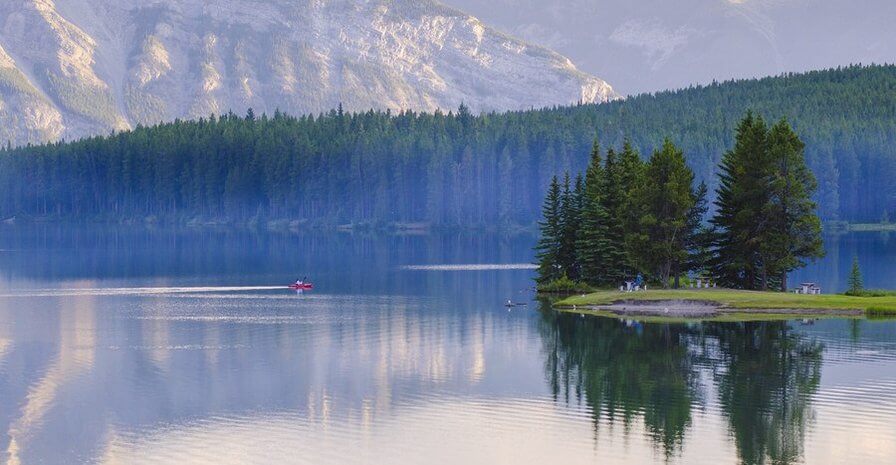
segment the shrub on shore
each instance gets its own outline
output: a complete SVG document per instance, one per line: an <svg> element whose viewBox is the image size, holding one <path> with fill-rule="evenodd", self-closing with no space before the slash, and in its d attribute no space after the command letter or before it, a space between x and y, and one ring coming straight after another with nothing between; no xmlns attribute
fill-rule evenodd
<svg viewBox="0 0 896 465"><path fill-rule="evenodd" d="M846 292L845 295L857 297L889 297L896 296L896 291L892 290L876 289L860 289L862 290L855 291L851 290Z"/></svg>
<svg viewBox="0 0 896 465"><path fill-rule="evenodd" d="M582 292L591 292L594 290L589 286L580 282L574 281L564 274L561 277L554 280L538 286L536 290L540 293L555 293L559 294L564 293L568 294Z"/></svg>

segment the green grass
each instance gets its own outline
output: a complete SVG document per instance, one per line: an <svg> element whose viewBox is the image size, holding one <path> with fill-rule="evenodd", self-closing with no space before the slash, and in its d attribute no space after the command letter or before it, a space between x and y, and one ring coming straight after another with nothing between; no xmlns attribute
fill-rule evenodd
<svg viewBox="0 0 896 465"><path fill-rule="evenodd" d="M896 291L889 290L875 289L864 289L856 293L848 292L844 293L846 295L862 297L881 297L896 296Z"/></svg>
<svg viewBox="0 0 896 465"><path fill-rule="evenodd" d="M861 310L868 311L873 308L875 312L888 311L896 312L896 295L892 294L878 297L850 296L837 294L809 295L790 293L750 291L723 289L683 289L679 290L652 290L640 292L627 293L611 290L600 291L580 296L575 296L564 299L554 304L559 307L599 305L607 305L624 300L690 300L711 302L730 309L751 309L764 310L768 309L819 310Z"/></svg>
<svg viewBox="0 0 896 465"><path fill-rule="evenodd" d="M715 316L699 317L673 317L653 315L631 315L617 314L609 311L594 309L585 310L578 308L574 311L568 308L563 308L559 310L571 313L576 313L593 316L639 321L644 323L673 324L707 322L740 322L763 321L788 321L804 319L857 319L863 317L859 315L827 314L813 313L809 311L805 313L761 313L739 312L725 312ZM868 315L869 319L889 320L893 317L876 317Z"/></svg>

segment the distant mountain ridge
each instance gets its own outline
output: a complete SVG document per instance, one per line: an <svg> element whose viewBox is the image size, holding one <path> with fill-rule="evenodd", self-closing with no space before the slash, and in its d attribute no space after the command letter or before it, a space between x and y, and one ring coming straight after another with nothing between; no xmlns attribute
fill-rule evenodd
<svg viewBox="0 0 896 465"><path fill-rule="evenodd" d="M512 110L580 102L602 102L617 97L608 83L579 71L566 57L496 32L473 17L429 0L142 0L7 0L0 4L0 139L17 144L75 138L181 118L192 118L252 108L258 113L279 110L293 114L324 111L342 103L347 110L386 109L436 110L457 108L463 101L475 111Z"/></svg>

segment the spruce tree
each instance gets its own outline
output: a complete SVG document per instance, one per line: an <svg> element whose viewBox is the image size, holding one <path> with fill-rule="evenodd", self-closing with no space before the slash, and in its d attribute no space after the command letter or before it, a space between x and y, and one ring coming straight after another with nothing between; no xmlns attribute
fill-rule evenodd
<svg viewBox="0 0 896 465"><path fill-rule="evenodd" d="M716 212L711 222L717 231L715 242L715 256L713 262L713 273L720 283L728 287L756 289L759 270L759 248L765 223L762 219L770 197L770 190L768 172L767 128L762 118L749 112L737 127L734 148L724 154L720 167L720 183L717 191Z"/></svg>
<svg viewBox="0 0 896 465"><path fill-rule="evenodd" d="M579 275L576 259L576 240L579 230L579 206L580 202L577 196L577 189L574 189L568 173L565 173L561 195L560 210L560 214L561 232L559 240L559 246L557 262L562 273L571 279L577 280Z"/></svg>
<svg viewBox="0 0 896 465"><path fill-rule="evenodd" d="M599 184L599 197L608 217L608 222L606 230L606 242L605 259L603 275L607 280L615 283L621 281L627 276L628 262L625 251L625 228L623 222L626 199L627 194L621 180L619 159L614 149L610 147L607 151L603 179Z"/></svg>
<svg viewBox="0 0 896 465"><path fill-rule="evenodd" d="M623 145L622 152L618 155L612 150L608 150L604 188L605 207L610 217L608 228L607 275L609 280L615 283L633 275L639 267L633 259L632 246L633 232L637 231L641 208L637 201L637 192L644 183L644 165L638 153L627 139Z"/></svg>
<svg viewBox="0 0 896 465"><path fill-rule="evenodd" d="M540 236L536 248L538 263L538 283L547 283L562 277L558 260L560 255L560 244L562 232L561 207L561 188L558 180L555 175L551 180L543 204L542 211L543 219L539 222Z"/></svg>
<svg viewBox="0 0 896 465"><path fill-rule="evenodd" d="M806 261L822 257L824 253L821 235L821 223L816 214L816 204L812 199L817 187L816 179L805 163L804 144L794 132L787 121L782 119L769 130L768 143L771 174L770 179L771 197L763 215L766 223L760 248L762 259L763 279L762 288L767 290L772 282L779 285L782 292L787 290L787 273L806 265Z"/></svg>
<svg viewBox="0 0 896 465"><path fill-rule="evenodd" d="M708 189L705 182L701 182L694 193L695 202L687 216L686 238L685 242L688 253L687 261L675 271L676 273L693 272L700 274L708 272L712 258L712 245L715 232L711 226L705 223L705 217L708 211Z"/></svg>
<svg viewBox="0 0 896 465"><path fill-rule="evenodd" d="M640 201L640 192L650 180L645 176L646 165L629 140L625 140L619 161L618 168L619 189L622 194L623 200L618 213L618 221L624 232L624 239L621 245L624 259L622 278L632 275L643 270L640 264L635 260L636 255L632 248L632 244L628 234L638 227L639 222L644 213L644 206Z"/></svg>
<svg viewBox="0 0 896 465"><path fill-rule="evenodd" d="M648 181L636 193L643 212L638 222L640 226L634 236L632 252L636 261L660 281L663 287L668 287L671 275L677 264L684 263L687 259L688 216L695 204L693 185L694 174L686 164L683 152L666 139L661 149L654 152L646 166L645 177Z"/></svg>
<svg viewBox="0 0 896 465"><path fill-rule="evenodd" d="M858 257L854 255L851 272L848 281L848 289L847 294L856 296L861 295L864 288Z"/></svg>
<svg viewBox="0 0 896 465"><path fill-rule="evenodd" d="M581 224L582 212L584 208L586 195L586 190L585 179L581 173L576 175L574 183L573 194L574 207L577 214L573 221L578 222L577 226L577 230L581 231Z"/></svg>
<svg viewBox="0 0 896 465"><path fill-rule="evenodd" d="M609 277L606 269L609 244L608 231L609 216L605 204L605 171L601 164L601 156L598 143L595 141L592 149L590 162L586 172L584 184L584 192L581 213L581 228L576 245L578 262L581 268L581 279L587 283L597 285L609 283Z"/></svg>
<svg viewBox="0 0 896 465"><path fill-rule="evenodd" d="M815 213L816 205L812 199L818 183L805 163L804 145L784 119L769 130L761 117L748 113L738 126L735 147L724 156L721 167L720 185L716 202L717 212L711 223L718 229L714 270L718 279L725 285L750 289L779 288L786 291L788 273L805 265L807 260L823 256L820 221Z"/></svg>

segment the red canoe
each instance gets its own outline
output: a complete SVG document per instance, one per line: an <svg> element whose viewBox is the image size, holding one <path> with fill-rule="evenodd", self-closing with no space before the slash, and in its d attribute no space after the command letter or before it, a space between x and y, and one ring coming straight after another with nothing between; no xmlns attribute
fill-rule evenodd
<svg viewBox="0 0 896 465"><path fill-rule="evenodd" d="M302 284L292 284L288 286L290 289L299 290L308 290L313 289L313 284L311 283L304 283Z"/></svg>

